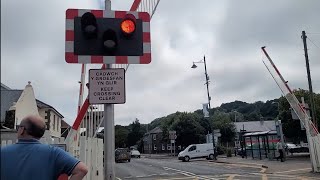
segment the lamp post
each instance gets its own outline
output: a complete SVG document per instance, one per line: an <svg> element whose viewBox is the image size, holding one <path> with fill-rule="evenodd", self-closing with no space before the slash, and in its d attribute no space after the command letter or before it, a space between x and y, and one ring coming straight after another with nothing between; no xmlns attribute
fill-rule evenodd
<svg viewBox="0 0 320 180"><path fill-rule="evenodd" d="M234 122L236 122L237 116L238 111L234 110L231 112L234 112Z"/></svg>
<svg viewBox="0 0 320 180"><path fill-rule="evenodd" d="M205 85L206 83L207 90L207 94L208 100L209 110L211 107L210 101L211 99L209 92L209 77L207 73L206 63L205 56L204 56L203 60L197 61L197 62L193 62L193 64L191 68L197 68L197 67L196 63L204 63L205 75L206 81Z"/></svg>
<svg viewBox="0 0 320 180"><path fill-rule="evenodd" d="M205 74L206 84L205 82L207 89L207 94L209 109L211 108L211 103L210 105L211 98L209 92L209 77L207 73L207 69L206 64L205 55L202 60L195 62L193 62L193 64L191 68L195 69L196 67L197 69L197 65L195 64L199 63L203 63L204 65ZM217 155L216 154L215 142L214 135L213 126L212 128L212 138L213 144L214 154L214 158L215 160Z"/></svg>

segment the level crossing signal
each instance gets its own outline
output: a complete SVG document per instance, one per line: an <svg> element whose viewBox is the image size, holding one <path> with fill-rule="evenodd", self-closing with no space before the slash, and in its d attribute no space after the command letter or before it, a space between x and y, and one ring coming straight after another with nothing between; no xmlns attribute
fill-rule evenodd
<svg viewBox="0 0 320 180"><path fill-rule="evenodd" d="M150 15L146 12L109 11L103 10L88 10L68 9L66 12L66 61L69 63L85 63L90 64L94 63L117 64L147 64L151 62L151 51L150 28Z"/></svg>

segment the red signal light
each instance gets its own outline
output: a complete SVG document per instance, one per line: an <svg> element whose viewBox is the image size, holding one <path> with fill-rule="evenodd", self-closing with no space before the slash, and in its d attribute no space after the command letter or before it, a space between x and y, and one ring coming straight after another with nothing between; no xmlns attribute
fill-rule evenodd
<svg viewBox="0 0 320 180"><path fill-rule="evenodd" d="M136 28L136 21L135 17L131 14L127 14L122 21L120 26L121 30L124 34L128 36L128 35L132 35L135 32Z"/></svg>
<svg viewBox="0 0 320 180"><path fill-rule="evenodd" d="M129 34L133 33L135 30L135 24L131 19L127 19L123 21L122 21L121 25L121 29L124 33Z"/></svg>

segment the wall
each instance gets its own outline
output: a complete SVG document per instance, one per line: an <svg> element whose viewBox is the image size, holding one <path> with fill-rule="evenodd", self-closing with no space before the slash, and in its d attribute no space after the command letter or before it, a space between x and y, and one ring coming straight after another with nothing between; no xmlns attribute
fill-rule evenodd
<svg viewBox="0 0 320 180"><path fill-rule="evenodd" d="M1 140L5 140L6 141L11 140L13 144L14 143L15 143L17 139L17 130L13 129L7 129L9 130L5 129L1 129Z"/></svg>
<svg viewBox="0 0 320 180"><path fill-rule="evenodd" d="M4 141L6 141L11 140L13 144L16 143L17 139L17 130L13 129L1 129L1 142ZM45 132L45 133L41 139L48 139L50 137L50 133L47 129Z"/></svg>
<svg viewBox="0 0 320 180"><path fill-rule="evenodd" d="M56 137L61 137L61 122L62 118L53 110L51 110L50 113L50 123L49 125L50 129L49 129L51 136ZM46 117L46 111L50 108L43 108L38 110L40 115L45 121L47 124L48 120L44 117Z"/></svg>
<svg viewBox="0 0 320 180"><path fill-rule="evenodd" d="M15 125L16 125L20 124L21 120L28 115L39 115L39 114L35 98L34 92L32 87L29 83L25 88L21 95L16 104L15 118Z"/></svg>

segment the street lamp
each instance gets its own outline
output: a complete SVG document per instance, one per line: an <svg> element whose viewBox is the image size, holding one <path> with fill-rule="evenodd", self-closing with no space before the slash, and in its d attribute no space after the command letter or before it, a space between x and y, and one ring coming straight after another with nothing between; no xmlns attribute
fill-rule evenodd
<svg viewBox="0 0 320 180"><path fill-rule="evenodd" d="M196 69L194 68L198 68L197 67L196 63L202 63L204 64L204 68L205 72L206 84L205 82L207 89L207 94L208 100L209 110L211 107L210 101L211 99L209 92L209 77L207 73L206 63L205 56L204 56L202 60L195 62L193 62L193 64L191 68ZM217 153L216 155L216 150L215 145L213 126L212 128L212 139L213 143L214 155L215 156L214 159L216 159Z"/></svg>
<svg viewBox="0 0 320 180"><path fill-rule="evenodd" d="M207 89L207 93L209 108L210 110L211 106L210 102L211 98L209 92L209 77L207 73L206 63L205 56L204 57L202 60L195 62L193 62L193 64L191 68L196 69L194 68L198 68L197 67L196 63L204 63L205 75L206 81L205 85L206 84Z"/></svg>
<svg viewBox="0 0 320 180"><path fill-rule="evenodd" d="M274 102L276 101L272 102L272 104L277 104L278 114L278 120L280 117L279 118L280 114L280 106L279 102Z"/></svg>
<svg viewBox="0 0 320 180"><path fill-rule="evenodd" d="M234 112L234 122L236 122L237 116L238 111L234 110L231 112Z"/></svg>

